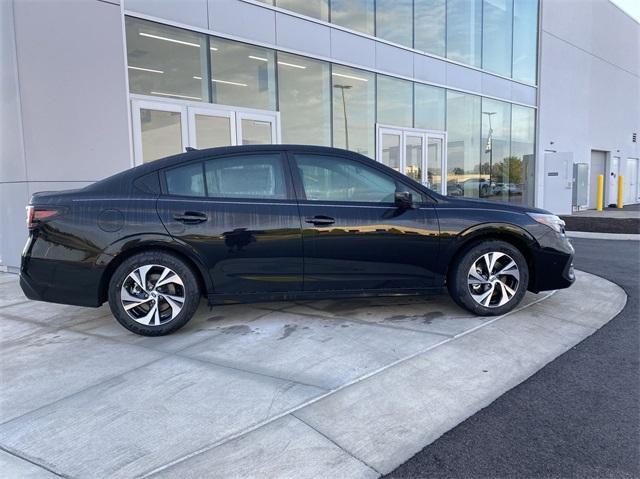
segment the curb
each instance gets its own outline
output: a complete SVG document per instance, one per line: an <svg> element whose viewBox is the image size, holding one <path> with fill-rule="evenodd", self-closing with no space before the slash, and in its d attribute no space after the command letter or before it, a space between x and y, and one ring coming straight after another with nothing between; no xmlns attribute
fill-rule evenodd
<svg viewBox="0 0 640 479"><path fill-rule="evenodd" d="M610 240L629 240L640 241L640 234L609 233L588 232L580 231L567 231L566 235L573 238L595 239Z"/></svg>

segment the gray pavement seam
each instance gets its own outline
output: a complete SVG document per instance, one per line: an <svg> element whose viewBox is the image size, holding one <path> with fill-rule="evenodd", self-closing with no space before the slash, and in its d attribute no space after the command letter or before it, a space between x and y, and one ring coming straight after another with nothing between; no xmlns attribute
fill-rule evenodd
<svg viewBox="0 0 640 479"><path fill-rule="evenodd" d="M333 444L345 453L362 464L376 473L381 476L382 473L369 464L364 461L353 454L338 443L333 439L322 432L298 416L294 413L291 413L291 417L292 416L307 426L320 435Z"/></svg>
<svg viewBox="0 0 640 479"><path fill-rule="evenodd" d="M72 476L67 475L61 472L59 472L49 467L39 463L33 459L25 456L14 450L10 448L4 446L0 446L0 450L1 450L21 460L25 461L38 467L49 472L54 475L65 479L72 479Z"/></svg>
<svg viewBox="0 0 640 479"><path fill-rule="evenodd" d="M146 479L177 464L181 463L191 458L215 448L227 442L244 436L268 424L302 409L344 389L359 383L379 374L384 371L397 365L403 363L442 345L464 336L495 322L523 310L548 298L554 295L557 291L553 291L530 303L515 309L501 316L497 316L486 322L468 330L456 336L447 338L424 349L381 367L325 393L310 399L277 415L222 438L212 443L150 470L138 476L141 479Z"/></svg>

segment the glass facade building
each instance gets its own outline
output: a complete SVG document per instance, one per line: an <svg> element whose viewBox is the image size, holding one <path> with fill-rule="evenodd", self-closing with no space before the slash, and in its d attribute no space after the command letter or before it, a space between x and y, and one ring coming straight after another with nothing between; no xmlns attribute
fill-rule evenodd
<svg viewBox="0 0 640 479"><path fill-rule="evenodd" d="M142 105L134 113L134 135L139 121L140 162L181 151L186 143L179 138L195 138L198 147L267 142L295 143L334 146L355 151L396 168L435 189L454 195L533 204L536 108L443 85L434 84L292 52L233 40L128 15L125 22L130 94ZM538 0L272 0L265 3L322 22L388 42L410 50L526 84L536 84ZM153 100L175 103L167 108L154 106Z"/></svg>

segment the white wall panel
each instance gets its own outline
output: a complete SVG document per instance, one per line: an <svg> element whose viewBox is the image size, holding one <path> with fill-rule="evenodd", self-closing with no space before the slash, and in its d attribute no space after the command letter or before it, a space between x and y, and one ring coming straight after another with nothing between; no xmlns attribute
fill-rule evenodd
<svg viewBox="0 0 640 479"><path fill-rule="evenodd" d="M78 2L15 2L15 23L18 64L28 181L66 181L73 180L94 181L131 167L125 65L120 7L110 3L94 1Z"/></svg>
<svg viewBox="0 0 640 479"><path fill-rule="evenodd" d="M409 77L413 77L413 53L407 50L380 42L375 42L376 48L376 68L383 71L395 74Z"/></svg>
<svg viewBox="0 0 640 479"><path fill-rule="evenodd" d="M208 28L207 5L207 0L124 0L124 6L126 10L150 15L169 20L203 28Z"/></svg>
<svg viewBox="0 0 640 479"><path fill-rule="evenodd" d="M302 50L307 53L324 57L328 57L331 55L330 40L330 27L281 13L276 13L276 31L277 43L279 47L296 50Z"/></svg>
<svg viewBox="0 0 640 479"><path fill-rule="evenodd" d="M276 44L275 11L257 6L237 0L209 0L208 7L209 29L218 32L236 36L249 40L267 43L274 45Z"/></svg>
<svg viewBox="0 0 640 479"><path fill-rule="evenodd" d="M375 68L376 64L376 56L375 41L370 39L336 29L331 29L331 56L334 60L355 64L367 68Z"/></svg>

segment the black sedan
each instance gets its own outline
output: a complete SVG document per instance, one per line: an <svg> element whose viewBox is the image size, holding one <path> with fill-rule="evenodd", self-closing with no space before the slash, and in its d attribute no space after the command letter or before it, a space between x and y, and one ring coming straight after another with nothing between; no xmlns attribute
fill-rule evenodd
<svg viewBox="0 0 640 479"><path fill-rule="evenodd" d="M344 297L439 292L445 284L455 302L479 315L500 315L516 307L528 289L533 292L569 287L575 279L572 266L573 249L564 232L564 223L556 216L539 209L441 196L387 167L358 154L333 148L287 145L268 145L219 148L187 152L133 168L78 190L35 193L27 209L30 234L23 252L20 282L27 297L37 300L96 307L108 301L115 318L125 327L138 334L153 336L171 333L190 321L203 295L210 304L323 297Z"/></svg>

